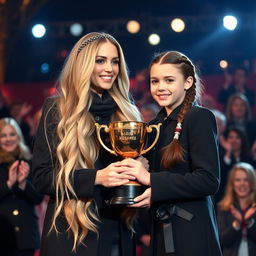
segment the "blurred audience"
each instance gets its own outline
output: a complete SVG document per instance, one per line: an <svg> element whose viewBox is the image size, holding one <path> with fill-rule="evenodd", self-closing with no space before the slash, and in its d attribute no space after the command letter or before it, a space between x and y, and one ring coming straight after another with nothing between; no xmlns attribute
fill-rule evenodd
<svg viewBox="0 0 256 256"><path fill-rule="evenodd" d="M154 119L158 112L159 112L159 108L156 104L152 103L153 104L148 104L141 107L140 110L142 117L143 121L147 123L148 123L153 119Z"/></svg>
<svg viewBox="0 0 256 256"><path fill-rule="evenodd" d="M240 93L239 93L232 95L228 100L228 102L226 110L227 123L227 127L237 127L245 132L248 138L249 145L251 146L253 141L256 139L256 125L255 120L252 119L252 113L251 108L247 99L246 96Z"/></svg>
<svg viewBox="0 0 256 256"><path fill-rule="evenodd" d="M231 95L238 93L244 94L248 99L249 102L251 106L253 106L255 102L255 95L254 90L251 89L247 87L247 71L245 68L241 67L237 67L234 71L232 75L226 72L224 72L225 77L225 81L223 87L223 88L219 93L218 97L218 101L224 105L225 105Z"/></svg>
<svg viewBox="0 0 256 256"><path fill-rule="evenodd" d="M217 109L217 105L216 101L213 96L209 95L211 94L206 94L204 93L202 97L202 100L201 105L212 110L213 109Z"/></svg>
<svg viewBox="0 0 256 256"><path fill-rule="evenodd" d="M142 107L143 105L153 103L153 101L149 88L149 82L148 73L147 69L142 69L138 71L134 77L130 79L130 91L134 99L136 104L138 107Z"/></svg>
<svg viewBox="0 0 256 256"><path fill-rule="evenodd" d="M231 127L226 130L225 135L226 143L222 145L224 145L224 155L221 156L223 159L227 169L231 169L233 165L239 162L244 162L253 163L252 158L248 144L248 141L245 133L240 129L236 127Z"/></svg>

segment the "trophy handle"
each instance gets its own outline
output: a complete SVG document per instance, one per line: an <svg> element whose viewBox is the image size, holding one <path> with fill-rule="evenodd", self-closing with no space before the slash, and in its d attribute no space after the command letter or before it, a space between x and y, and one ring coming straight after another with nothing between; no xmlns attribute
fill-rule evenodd
<svg viewBox="0 0 256 256"><path fill-rule="evenodd" d="M140 154L142 154L140 155L144 154L150 150L154 147L159 137L160 133L160 126L163 124L159 123L158 125L150 125L147 127L146 128L147 132L150 133L152 132L152 128L155 128L157 132L156 136L153 142L147 149L143 149Z"/></svg>
<svg viewBox="0 0 256 256"><path fill-rule="evenodd" d="M99 141L102 146L109 152L115 155L117 155L115 151L113 150L112 150L105 145L102 140L100 134L101 129L104 128L106 129L104 131L107 133L109 133L109 129L110 130L108 126L106 125L100 125L97 123L95 123L96 129L96 134Z"/></svg>

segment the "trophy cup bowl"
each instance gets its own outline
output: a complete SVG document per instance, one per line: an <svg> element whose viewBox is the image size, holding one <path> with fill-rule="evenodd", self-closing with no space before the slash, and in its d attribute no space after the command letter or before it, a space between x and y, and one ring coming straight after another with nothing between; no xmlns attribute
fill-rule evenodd
<svg viewBox="0 0 256 256"><path fill-rule="evenodd" d="M123 158L135 158L147 152L154 147L159 137L160 129L161 124L155 125L151 125L147 126L147 124L143 122L131 121L114 121L109 124L109 126L105 125L95 124L97 137L100 143L106 150L115 155L119 156ZM131 181L126 184L121 186L110 188L110 200L107 202L110 204L120 204L129 205L134 204L134 198L143 193L147 186L145 186L136 181ZM156 130L156 136L152 144L146 149L144 149L146 138L147 133L151 133L154 127ZM108 148L102 141L100 133L103 128L106 133L109 133L109 136L112 149Z"/></svg>

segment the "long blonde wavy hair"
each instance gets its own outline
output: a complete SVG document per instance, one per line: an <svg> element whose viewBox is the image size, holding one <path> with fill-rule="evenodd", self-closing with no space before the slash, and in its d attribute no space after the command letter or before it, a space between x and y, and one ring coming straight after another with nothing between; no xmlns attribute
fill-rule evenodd
<svg viewBox="0 0 256 256"><path fill-rule="evenodd" d="M81 245L89 230L98 234L97 225L94 223L100 220L97 215L97 207L92 198L77 198L72 183L75 170L83 168L94 168L94 164L99 154L99 146L95 136L95 121L89 110L92 102L91 83L91 76L93 72L97 53L101 45L108 41L115 45L118 51L120 63L119 64L119 73L112 87L108 92L118 105L118 110L112 115L112 120L141 120L139 111L131 101L129 97L129 81L124 56L120 45L112 36L102 33L94 32L86 35L79 40L74 46L69 56L66 61L58 81L59 93L57 104L59 115L59 121L57 129L58 138L57 157L58 167L56 181L56 207L52 226L57 232L56 221L57 217L63 212L74 237L73 251L79 243ZM133 216L128 210L122 213L128 226ZM95 40L93 40L81 49L81 45L95 36L100 36Z"/></svg>
<svg viewBox="0 0 256 256"><path fill-rule="evenodd" d="M219 203L220 209L224 211L228 211L230 210L230 206L235 202L237 198L234 189L234 183L235 175L236 171L240 170L244 171L247 175L251 191L248 197L248 205L253 204L251 203L256 203L256 175L253 166L248 163L242 162L235 164L229 174L227 183L226 188L225 194L223 198Z"/></svg>
<svg viewBox="0 0 256 256"><path fill-rule="evenodd" d="M0 119L0 133L2 133L3 128L8 125L12 127L17 135L18 137L18 143L17 147L14 152L11 152L11 153L4 151L0 146L0 163L7 162L7 163L11 163L15 161L17 157L21 159L30 160L31 158L31 154L29 148L25 143L24 137L21 130L19 125L16 121L16 120L12 118L7 117L5 118Z"/></svg>

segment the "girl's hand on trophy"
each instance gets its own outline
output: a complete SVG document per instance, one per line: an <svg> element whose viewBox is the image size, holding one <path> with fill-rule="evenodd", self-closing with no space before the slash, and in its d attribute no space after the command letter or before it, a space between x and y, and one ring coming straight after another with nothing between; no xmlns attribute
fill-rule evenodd
<svg viewBox="0 0 256 256"><path fill-rule="evenodd" d="M121 162L123 169L124 173L127 174L134 176L141 184L148 186L150 186L150 173L146 169L142 163L142 162L131 158L127 158L122 161Z"/></svg>
<svg viewBox="0 0 256 256"><path fill-rule="evenodd" d="M96 175L95 184L96 185L102 185L106 187L110 187L119 186L123 185L127 183L131 180L135 180L135 177L132 175L124 173L123 167L121 166L121 162L116 162L111 164L105 168L97 171Z"/></svg>
<svg viewBox="0 0 256 256"><path fill-rule="evenodd" d="M145 190L144 193L135 198L134 199L135 204L131 205L128 206L131 207L149 208L151 204L151 195L152 191L151 188L149 188Z"/></svg>
<svg viewBox="0 0 256 256"><path fill-rule="evenodd" d="M142 163L146 170L149 170L149 164L148 160L144 157L143 156L139 156L139 157L135 159L139 161Z"/></svg>

